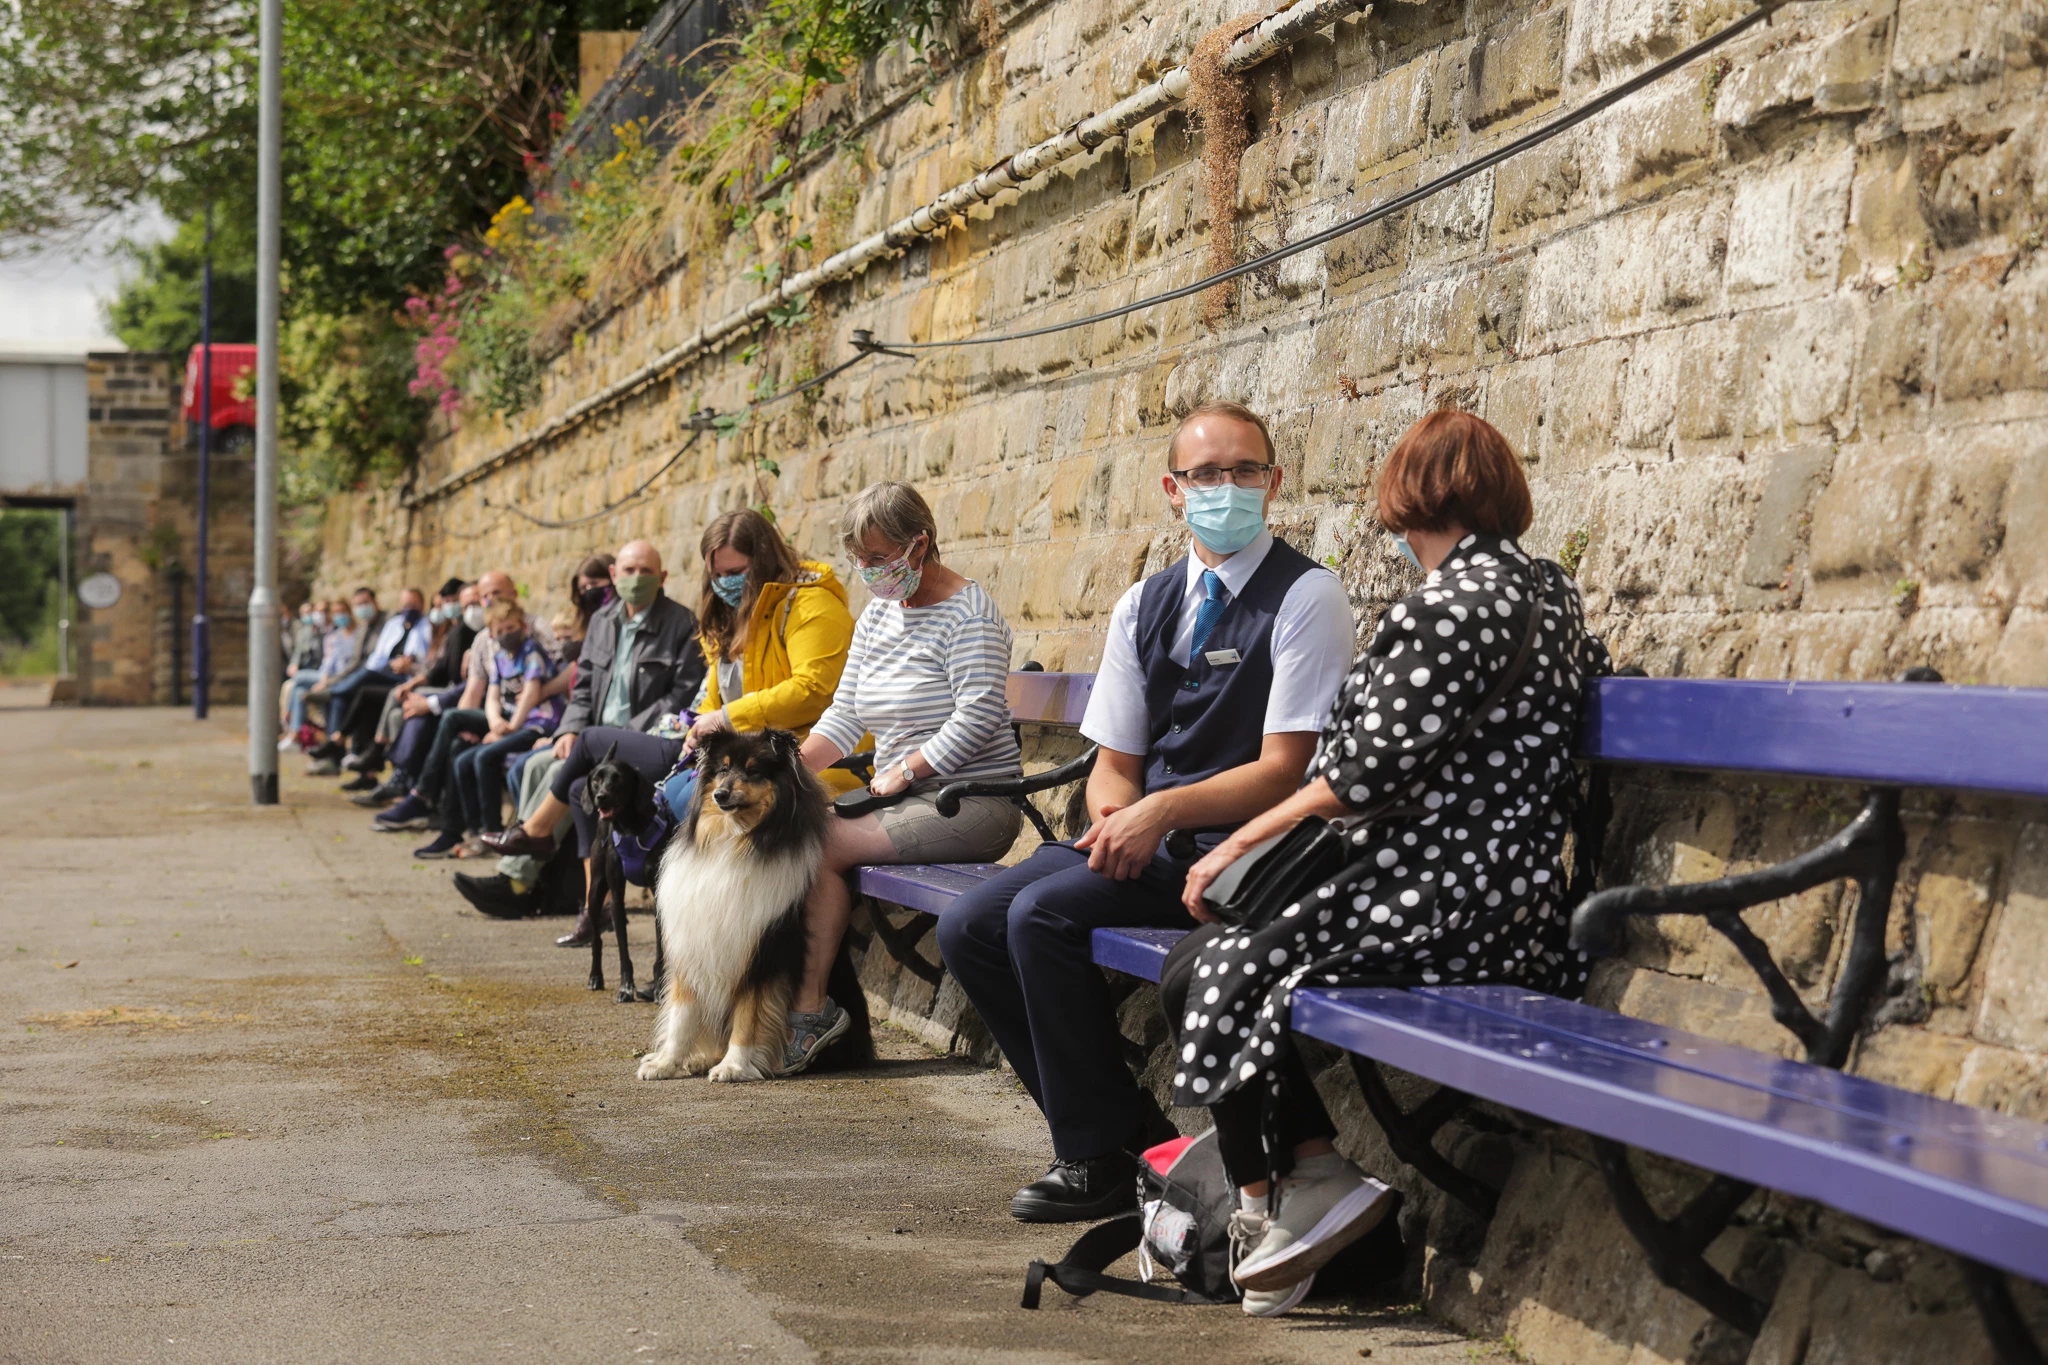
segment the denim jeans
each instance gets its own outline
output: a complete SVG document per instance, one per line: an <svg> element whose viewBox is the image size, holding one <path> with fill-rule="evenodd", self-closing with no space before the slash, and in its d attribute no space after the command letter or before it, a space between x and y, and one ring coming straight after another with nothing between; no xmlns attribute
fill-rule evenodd
<svg viewBox="0 0 2048 1365"><path fill-rule="evenodd" d="M290 688L286 731L287 735L296 734L306 723L307 695L321 679L320 671L313 669L296 672L289 681Z"/></svg>
<svg viewBox="0 0 2048 1365"><path fill-rule="evenodd" d="M542 735L534 729L524 728L469 748L454 758L454 799L443 804L451 819L442 828L452 831L480 830L493 832L503 829L502 808L507 760L530 749Z"/></svg>

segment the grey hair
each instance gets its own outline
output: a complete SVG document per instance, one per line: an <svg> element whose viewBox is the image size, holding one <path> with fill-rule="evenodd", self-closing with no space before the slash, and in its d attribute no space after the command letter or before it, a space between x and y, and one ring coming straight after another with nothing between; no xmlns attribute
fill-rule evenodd
<svg viewBox="0 0 2048 1365"><path fill-rule="evenodd" d="M874 483L853 496L840 517L839 530L843 545L850 555L861 554L870 533L877 533L892 546L907 548L920 534L927 538L927 558L933 562L940 559L935 519L929 505L910 483L891 480Z"/></svg>

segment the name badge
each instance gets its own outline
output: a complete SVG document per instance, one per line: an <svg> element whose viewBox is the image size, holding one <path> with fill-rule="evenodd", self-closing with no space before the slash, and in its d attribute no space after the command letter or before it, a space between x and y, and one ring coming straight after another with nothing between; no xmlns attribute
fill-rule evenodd
<svg viewBox="0 0 2048 1365"><path fill-rule="evenodd" d="M1205 651L1204 657L1211 666L1233 665L1241 662L1241 656L1238 650L1232 649Z"/></svg>

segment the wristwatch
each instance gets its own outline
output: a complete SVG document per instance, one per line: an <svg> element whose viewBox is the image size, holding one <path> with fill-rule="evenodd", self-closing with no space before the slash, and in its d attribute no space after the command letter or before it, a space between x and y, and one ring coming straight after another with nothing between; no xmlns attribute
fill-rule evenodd
<svg viewBox="0 0 2048 1365"><path fill-rule="evenodd" d="M917 777L910 763L907 759L900 764L900 771L906 784L906 788L915 784Z"/></svg>

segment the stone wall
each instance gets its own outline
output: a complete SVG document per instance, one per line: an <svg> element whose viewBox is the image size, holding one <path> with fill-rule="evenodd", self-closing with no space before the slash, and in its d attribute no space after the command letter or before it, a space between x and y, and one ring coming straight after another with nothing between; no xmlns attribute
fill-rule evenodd
<svg viewBox="0 0 2048 1365"><path fill-rule="evenodd" d="M338 501L327 525L323 584L424 582L504 564L552 609L579 554L647 534L694 580L697 531L715 511L756 499L754 456L780 464L764 493L801 549L827 556L844 496L880 476L914 479L938 508L949 562L989 585L1016 628L1016 661L1088 669L1117 594L1184 547L1158 488L1164 437L1176 415L1203 398L1241 398L1271 415L1288 471L1278 529L1345 576L1365 628L1411 581L1369 514L1376 467L1400 431L1432 406L1459 403L1498 423L1526 458L1539 506L1528 546L1573 563L1616 659L1658 675L1881 679L1923 663L1968 683L2048 684L2048 133L2048 21L2037 0L1814 0L1567 136L1385 222L1254 276L1213 332L1192 300L1039 341L870 362L728 438L698 443L645 499L572 531L542 531L502 509L566 519L608 507L677 452L694 405L736 409L763 373L787 380L844 357L851 328L922 340L1040 324L1198 278L1208 236L1193 120L1170 113L815 302L815 324L686 368L450 495L410 505L400 489ZM1759 1197L1714 1254L1779 1294L1763 1340L1736 1340L1654 1279L1621 1234L1577 1138L1483 1110L1456 1137L1459 1155L1510 1180L1500 1219L1483 1231L1416 1185L1409 1218L1430 1249L1423 1285L1436 1312L1546 1361L1988 1359L1947 1258L1809 1206ZM1734 0L1396 0L1300 45L1252 75L1254 140L1239 169L1239 231L1246 250L1301 237L1509 139L1742 13ZM2037 806L1915 793L1891 930L1892 992L1859 1044L1853 1069L1931 1093L2048 1119L2048 826ZM1006 29L992 51L939 76L928 103L900 99L914 73L884 64L865 84L862 161L830 160L799 177L794 215L825 252L878 228L972 172L1111 103L1179 60L1237 5L1053 0L1000 6ZM1855 808L1852 791L1649 773L1621 783L1607 879L1690 879L1763 864L1821 840ZM468 468L754 295L750 241L684 260L553 364L541 406L509 426L472 417L432 447L415 488ZM1641 927L1593 984L1597 1003L1788 1054L1754 980L1720 939L1677 921ZM1751 915L1811 1000L1824 998L1840 953L1846 894L1836 887ZM875 959L872 986L933 1038L954 1038L957 1008ZM1377 1139L1346 1097L1349 1141L1370 1152Z"/></svg>
<svg viewBox="0 0 2048 1365"><path fill-rule="evenodd" d="M193 577L196 562L197 454L180 414L169 356L145 353L106 353L88 359L88 478L77 515L79 576L110 572L122 583L122 596L113 607L97 611L78 604L77 663L81 700L89 704L168 704L190 700L190 619L195 607ZM246 603L253 581L253 473L251 456L214 453L211 462L208 608L212 619L213 702L240 706L247 697Z"/></svg>

